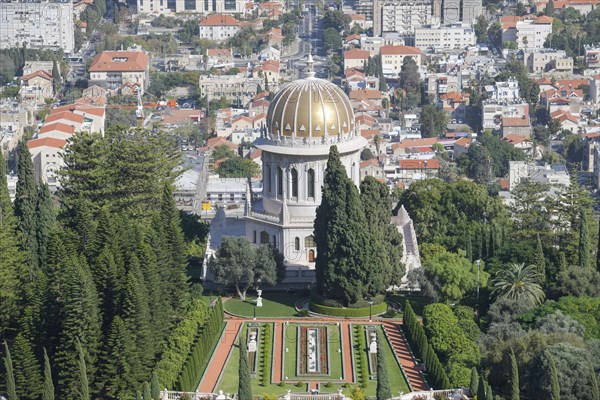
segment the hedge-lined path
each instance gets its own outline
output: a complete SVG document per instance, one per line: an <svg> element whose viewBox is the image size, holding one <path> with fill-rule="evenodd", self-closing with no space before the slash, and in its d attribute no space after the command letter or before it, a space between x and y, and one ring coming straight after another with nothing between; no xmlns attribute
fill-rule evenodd
<svg viewBox="0 0 600 400"><path fill-rule="evenodd" d="M342 339L343 353L344 379L347 383L353 383L353 373L352 354L353 350L351 344L351 334L350 326L349 322L341 322L340 325Z"/></svg>
<svg viewBox="0 0 600 400"><path fill-rule="evenodd" d="M214 392L215 387L222 371L225 367L230 352L235 343L235 339L244 320L236 320L230 319L225 321L226 325L222 336L203 376L197 391L203 393L210 393Z"/></svg>
<svg viewBox="0 0 600 400"><path fill-rule="evenodd" d="M399 322L383 322L383 327L401 364L407 378L413 391L423 391L430 390L418 368L416 362L404 337L401 332L401 326Z"/></svg>

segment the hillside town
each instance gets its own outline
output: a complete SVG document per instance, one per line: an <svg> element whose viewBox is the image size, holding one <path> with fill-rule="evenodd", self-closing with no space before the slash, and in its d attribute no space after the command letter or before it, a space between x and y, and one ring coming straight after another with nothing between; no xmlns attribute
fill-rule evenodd
<svg viewBox="0 0 600 400"><path fill-rule="evenodd" d="M288 400L375 399L600 399L600 13L597 0L543 0L531 2L484 0L5 0L0 1L0 282L0 400L97 399L283 399Z"/></svg>

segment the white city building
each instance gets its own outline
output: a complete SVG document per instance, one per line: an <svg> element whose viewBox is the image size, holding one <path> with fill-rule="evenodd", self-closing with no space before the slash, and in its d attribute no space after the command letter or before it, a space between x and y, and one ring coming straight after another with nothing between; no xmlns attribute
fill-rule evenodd
<svg viewBox="0 0 600 400"><path fill-rule="evenodd" d="M433 10L433 0L388 0L383 3L382 20L382 28L383 32L396 32L405 35L412 35L415 28L439 23L440 21L434 17Z"/></svg>
<svg viewBox="0 0 600 400"><path fill-rule="evenodd" d="M473 28L468 24L454 24L449 26L431 26L415 28L415 46L421 50L436 49L463 49L476 44L476 36Z"/></svg>
<svg viewBox="0 0 600 400"><path fill-rule="evenodd" d="M239 21L232 16L228 15L209 15L201 20L199 23L199 37L216 41L224 41L232 37L241 29Z"/></svg>
<svg viewBox="0 0 600 400"><path fill-rule="evenodd" d="M61 49L66 53L73 53L74 47L73 1L60 2L40 1L35 2L13 1L1 1L0 6L0 49L16 47L22 47L25 42L30 49L51 49L56 50Z"/></svg>

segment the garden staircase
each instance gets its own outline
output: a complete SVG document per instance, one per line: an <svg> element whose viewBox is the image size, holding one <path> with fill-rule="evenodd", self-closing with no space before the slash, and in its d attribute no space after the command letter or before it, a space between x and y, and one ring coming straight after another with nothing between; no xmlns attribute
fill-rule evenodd
<svg viewBox="0 0 600 400"><path fill-rule="evenodd" d="M400 363L403 371L410 385L411 391L424 391L429 389L429 388L421 372L402 332L400 323L396 322L384 322L383 326L387 336Z"/></svg>

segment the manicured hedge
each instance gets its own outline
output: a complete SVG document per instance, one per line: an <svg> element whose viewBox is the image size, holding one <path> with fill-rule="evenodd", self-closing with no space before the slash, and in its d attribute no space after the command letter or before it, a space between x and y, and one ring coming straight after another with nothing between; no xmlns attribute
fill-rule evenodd
<svg viewBox="0 0 600 400"><path fill-rule="evenodd" d="M370 315L370 307L360 308L347 308L331 307L315 303L312 299L310 302L310 310L316 313L332 316L343 317L364 317ZM386 312L387 308L387 303L383 302L379 304L374 304L372 307L372 315L377 315Z"/></svg>
<svg viewBox="0 0 600 400"><path fill-rule="evenodd" d="M271 361L272 339L272 331L273 327L270 323L264 325L264 332L263 339L264 337L263 352L263 361L262 368L261 385L266 386L270 383L271 369Z"/></svg>
<svg viewBox="0 0 600 400"><path fill-rule="evenodd" d="M214 308L210 310L204 324L197 333L196 340L181 371L178 381L178 389L183 391L194 392L197 388L219 338L223 327L223 319L224 315L222 302L220 296L215 303Z"/></svg>
<svg viewBox="0 0 600 400"><path fill-rule="evenodd" d="M174 327L168 338L160 358L156 366L156 371L161 387L173 388L189 353L193 345L199 331L205 322L208 312L208 307L202 299L194 299L188 313L183 320Z"/></svg>
<svg viewBox="0 0 600 400"><path fill-rule="evenodd" d="M385 294L379 294L375 296L369 300L359 300L356 302L345 306L341 301L333 299L327 298L323 296L317 292L315 287L310 293L310 300L318 304L329 307L338 308L364 308L369 306L369 301L373 301L373 305L377 305L385 301Z"/></svg>
<svg viewBox="0 0 600 400"><path fill-rule="evenodd" d="M365 334L363 325L358 325L357 330L358 337L357 338L357 344L359 351L359 359L360 379L362 388L367 388L368 384L369 375L368 374L368 363L366 353Z"/></svg>

